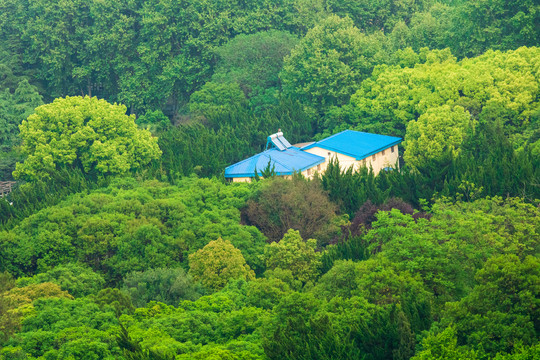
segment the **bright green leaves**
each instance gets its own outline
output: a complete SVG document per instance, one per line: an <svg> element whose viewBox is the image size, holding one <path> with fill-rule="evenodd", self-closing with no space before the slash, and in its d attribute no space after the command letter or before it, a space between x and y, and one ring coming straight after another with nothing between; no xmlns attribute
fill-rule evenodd
<svg viewBox="0 0 540 360"><path fill-rule="evenodd" d="M279 242L274 242L266 246L265 251L266 265L268 270L273 270L277 268L284 270L290 270L295 278L305 283L310 282L314 282L319 274L321 263L321 254L315 251L317 246L317 241L314 239L303 240L299 232L291 229L284 236Z"/></svg>
<svg viewBox="0 0 540 360"><path fill-rule="evenodd" d="M433 159L437 160L441 160L445 153L450 152L455 158L459 153L459 148L467 132L472 130L474 123L469 114L463 107L457 106L453 108L448 105L428 109L425 113L420 116L418 120L409 122L404 144L407 150L403 156L408 165L415 168Z"/></svg>
<svg viewBox="0 0 540 360"><path fill-rule="evenodd" d="M246 102L245 96L238 84L233 82L227 83L208 82L198 91L191 95L189 108L191 112L195 114L208 115L223 112L229 112L235 108L244 106Z"/></svg>
<svg viewBox="0 0 540 360"><path fill-rule="evenodd" d="M461 346L457 345L457 337L455 328L450 327L436 335L430 335L423 339L422 344L422 350L417 353L412 359L415 360L463 360L461 359L475 360L479 358L477 353Z"/></svg>
<svg viewBox="0 0 540 360"><path fill-rule="evenodd" d="M411 68L380 66L372 77L362 82L360 88L351 98L350 104L340 109L333 109L326 123L339 129L350 127L364 131L402 136L406 135L405 161L414 167L419 167L448 153L455 157L467 131L475 135L475 122L492 124L501 123L505 133L517 147L524 146L528 139L523 134L534 137L536 127L538 102L536 95L540 86L535 74L539 57L537 48L522 48L504 53L489 51L482 56L457 62L448 50L428 51L424 48L418 55L421 63Z"/></svg>
<svg viewBox="0 0 540 360"><path fill-rule="evenodd" d="M118 181L109 187L83 195L78 195L57 206L45 209L29 217L9 232L0 232L0 263L14 274L32 275L38 272L44 272L57 265L72 262L77 260L90 266L93 270L103 272L106 281L118 285L126 274L151 268L177 267L192 253L202 248L211 241L220 237L232 242L242 253L249 265L258 272L263 268L262 260L258 257L264 252L265 238L256 228L240 225L240 211L236 208L244 205L247 194L244 186L227 186L216 180L185 178L176 187L154 181L139 185L133 180Z"/></svg>
<svg viewBox="0 0 540 360"><path fill-rule="evenodd" d="M50 282L45 282L21 287L16 287L5 289L0 289L0 342L6 341L13 332L20 330L22 318L32 315L34 309L33 302L38 299L57 298L63 298L72 299L72 297L67 291L62 291L58 285Z"/></svg>
<svg viewBox="0 0 540 360"><path fill-rule="evenodd" d="M369 244L369 250L387 258L400 270L406 270L415 275L420 275L426 286L436 297L437 304L454 300L464 295L476 283L470 274L480 269L486 260L495 255L506 254L515 254L522 258L538 253L539 233L540 226L538 209L517 199L508 199L504 201L499 198L477 200L470 203L461 202L454 204L442 201L437 202L432 209L433 214L429 221L425 219L414 220L412 216L403 214L395 209L389 212L379 212L371 230L365 238Z"/></svg>
<svg viewBox="0 0 540 360"><path fill-rule="evenodd" d="M96 98L66 97L40 107L20 126L23 143L23 150L28 156L24 163L18 163L14 174L16 178L36 179L47 177L49 173L63 166L73 166L82 168L86 173L102 175L113 174L121 174L133 169L139 168L153 159L158 158L161 153L157 144L157 139L152 137L148 131L139 130L134 122L134 118L125 115L126 110L125 106L113 105Z"/></svg>
<svg viewBox="0 0 540 360"><path fill-rule="evenodd" d="M227 284L228 280L235 279L243 279L248 280L254 278L254 273L246 263L242 253L229 242L220 238L209 243L202 249L189 256L190 273L196 280L201 281L204 286L210 289L217 290L221 289Z"/></svg>
<svg viewBox="0 0 540 360"><path fill-rule="evenodd" d="M32 314L23 319L24 331L20 332L18 337L11 338L2 351L17 353L19 348L19 355L23 354L27 356L38 357L44 356L54 358L70 357L79 358L112 360L120 356L115 342L117 319L113 308L108 305L99 305L89 297L73 300L65 296L42 296L34 302Z"/></svg>
<svg viewBox="0 0 540 360"><path fill-rule="evenodd" d="M90 294L94 294L101 290L104 284L104 280L102 276L94 272L88 267L77 264L71 263L64 265L60 265L46 272L38 274L32 277L22 277L17 280L17 285L20 287L32 284L39 284L47 282L51 282L60 286L62 290L64 290L75 297L85 296Z"/></svg>
<svg viewBox="0 0 540 360"><path fill-rule="evenodd" d="M333 14L310 30L306 35L284 60L284 66L280 75L284 94L294 99L298 99L306 105L319 111L333 105L343 105L356 90L361 80L369 76L373 67L377 62L376 56L378 44L375 40L371 40L357 29L350 18L341 18Z"/></svg>

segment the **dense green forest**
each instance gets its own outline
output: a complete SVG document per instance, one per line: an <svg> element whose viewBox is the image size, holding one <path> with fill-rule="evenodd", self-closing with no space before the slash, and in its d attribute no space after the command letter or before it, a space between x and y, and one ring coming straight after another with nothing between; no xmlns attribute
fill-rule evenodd
<svg viewBox="0 0 540 360"><path fill-rule="evenodd" d="M0 359L115 359L138 360L187 359L233 360L278 359L428 359L531 360L540 358L540 7L537 1L479 0L275 0L229 1L207 0L91 1L0 0L0 181L16 181L13 191L0 199ZM310 180L297 175L287 180L271 174L251 183L228 183L223 168L264 150L266 138L280 128L291 143L318 140L347 129L402 137L398 169L375 174L370 168L343 171L337 162Z"/></svg>

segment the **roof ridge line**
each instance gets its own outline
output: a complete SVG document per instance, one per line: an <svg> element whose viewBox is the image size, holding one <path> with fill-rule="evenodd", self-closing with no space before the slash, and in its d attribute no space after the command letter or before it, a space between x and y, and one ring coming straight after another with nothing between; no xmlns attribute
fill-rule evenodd
<svg viewBox="0 0 540 360"><path fill-rule="evenodd" d="M342 150L337 149L333 147L324 144L319 146L321 148L339 153L353 158L357 158L357 156L349 152L346 152Z"/></svg>
<svg viewBox="0 0 540 360"><path fill-rule="evenodd" d="M264 150L263 152L257 153L247 158L236 163L230 165L225 168L225 170L235 165L241 164L251 159L261 155L267 152L268 151L272 150L273 148L272 149Z"/></svg>
<svg viewBox="0 0 540 360"><path fill-rule="evenodd" d="M306 158L313 157L313 156L318 157L322 159L326 159L325 157L315 154L313 154L299 148L296 148L295 146L295 150L296 150L298 155L305 156Z"/></svg>
<svg viewBox="0 0 540 360"><path fill-rule="evenodd" d="M264 154L264 156L268 157L271 162L272 160L287 169L292 170L289 166L285 165L281 162L275 159L272 159L272 157L270 155L262 153Z"/></svg>
<svg viewBox="0 0 540 360"><path fill-rule="evenodd" d="M343 130L338 133L332 135L326 138L315 142L316 143L317 143L328 140L340 134L348 131L352 131L353 130L345 129L347 130ZM311 145L313 145L312 143Z"/></svg>

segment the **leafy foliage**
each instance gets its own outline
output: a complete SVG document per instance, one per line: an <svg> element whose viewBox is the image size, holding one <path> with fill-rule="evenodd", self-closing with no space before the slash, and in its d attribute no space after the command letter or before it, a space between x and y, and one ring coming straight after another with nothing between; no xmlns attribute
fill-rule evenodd
<svg viewBox="0 0 540 360"><path fill-rule="evenodd" d="M36 88L29 83L28 80L23 80L18 83L12 94L8 87L0 94L0 142L2 145L0 148L1 151L5 151L18 143L17 135L18 133L18 126L33 112L35 108L43 104L42 99Z"/></svg>
<svg viewBox="0 0 540 360"><path fill-rule="evenodd" d="M53 298L73 298L66 292L61 290L59 286L49 282L30 285L23 287L14 287L0 293L0 309L2 309L0 320L0 341L5 341L16 331L20 330L21 326L21 320L33 310L33 301L38 299Z"/></svg>
<svg viewBox="0 0 540 360"><path fill-rule="evenodd" d="M152 138L147 131L138 130L134 122L134 118L125 115L126 110L124 106L112 105L103 100L87 97L67 97L63 99L56 99L53 103L39 107L20 127L24 153L28 156L23 163L18 164L14 173L15 178L39 179L47 176L58 168L64 166L71 166L82 169L85 173L110 174L121 174L133 169L143 166L153 159L158 157L161 153L157 145L157 139Z"/></svg>
<svg viewBox="0 0 540 360"><path fill-rule="evenodd" d="M280 81L278 75L283 65L283 58L288 54L298 41L297 37L285 31L272 30L247 35L243 34L237 36L220 47L216 51L218 58L216 69L212 77L212 82L228 83L232 82L238 85L252 106L258 111L277 103L277 94L280 88Z"/></svg>
<svg viewBox="0 0 540 360"><path fill-rule="evenodd" d="M4 91L0 93L0 179L5 180L12 180L11 174L15 167L15 163L21 159L21 155L19 150L20 140L18 137L20 124L24 120L33 112L35 108L43 104L42 98L35 86L31 85L27 79L23 79L11 89L9 87L5 88L0 87Z"/></svg>
<svg viewBox="0 0 540 360"><path fill-rule="evenodd" d="M464 56L474 56L479 55L489 49L503 50L512 49L522 46L538 46L539 34L536 27L539 5L531 1L521 2L516 6L505 1L479 1L477 2L462 2L451 11L452 22L449 31L453 36L448 35L448 42L455 53Z"/></svg>
<svg viewBox="0 0 540 360"><path fill-rule="evenodd" d="M343 105L355 91L358 83L370 75L372 69L377 62L377 43L366 36L355 26L350 18L341 18L334 15L329 17L308 31L306 35L284 60L284 65L280 77L283 83L283 90L285 95L300 100L308 106L320 111L325 108L334 105Z"/></svg>
<svg viewBox="0 0 540 360"><path fill-rule="evenodd" d="M540 108L538 102L538 5L535 1L455 1L279 0L86 1L0 0L0 180L9 180L17 161L19 182L8 196L0 199L0 349L1 359L471 359L492 360L540 358L538 305L540 162ZM318 180L268 178L246 185L192 176L222 176L224 167L263 150L268 135L281 128L292 143L307 142L348 128L405 137L397 165L376 175L369 169L343 171L333 161ZM261 177L275 177L269 166Z"/></svg>
<svg viewBox="0 0 540 360"><path fill-rule="evenodd" d="M243 251L249 264L259 271L263 267L258 255L263 253L264 237L257 229L239 225L240 213L238 209L244 204L247 196L247 187L227 187L215 180L186 178L176 187L154 181L140 184L133 180L118 180L108 187L85 194L74 196L60 205L42 210L24 220L11 230L0 233L1 267L19 275L31 275L48 270L55 265L78 261L87 264L95 270L103 272L106 281L111 284L119 284L123 276L131 272L161 267L176 267L190 254L204 247L207 243L220 236L230 241Z"/></svg>
<svg viewBox="0 0 540 360"><path fill-rule="evenodd" d="M192 113L197 114L209 114L230 111L237 107L242 107L245 103L245 97L238 84L233 82L224 83L208 82L199 91L195 92L191 95L189 108Z"/></svg>
<svg viewBox="0 0 540 360"><path fill-rule="evenodd" d="M274 242L266 246L265 251L266 265L267 269L272 270L279 268L285 270L290 270L293 276L304 283L312 282L317 278L321 264L320 259L320 253L316 253L317 240L313 239L303 240L298 231L293 230L289 230L279 242Z"/></svg>
<svg viewBox="0 0 540 360"><path fill-rule="evenodd" d="M471 349L493 355L499 352L511 353L517 341L524 345L536 345L540 321L538 287L540 263L536 257L528 256L521 260L518 256L511 254L490 258L476 274L477 284L468 296L456 303L448 303L441 321L441 325L454 324L459 344Z"/></svg>
<svg viewBox="0 0 540 360"><path fill-rule="evenodd" d="M144 271L137 271L127 274L124 279L124 290L129 293L135 306L142 307L150 301L154 301L164 303L170 305L176 305L181 300L196 300L202 291L188 274L181 268L172 269L164 268L158 268Z"/></svg>
<svg viewBox="0 0 540 360"><path fill-rule="evenodd" d="M337 235L339 220L335 213L335 206L329 201L327 196L316 181L311 181L296 176L291 180L285 180L281 178L275 178L264 181L259 192L249 201L245 210L245 216L249 223L255 225L272 241L279 241L289 229L298 230L303 238L315 238L321 243L325 243L333 237Z"/></svg>
<svg viewBox="0 0 540 360"><path fill-rule="evenodd" d="M190 255L189 259L190 267L190 274L197 280L201 281L204 286L210 289L217 290L221 289L227 284L228 280L235 279L240 279L249 280L254 278L254 273L245 262L241 252L237 249L228 241L220 239L209 242L205 247Z"/></svg>
<svg viewBox="0 0 540 360"><path fill-rule="evenodd" d="M457 62L448 50L424 52L425 61L411 68L382 67L369 79L363 82L360 88L351 98L350 104L340 111L334 123L339 129L343 121L360 130L378 133L403 136L407 128L407 141L432 140L435 130L450 126L456 134L463 134L466 122L465 115L469 114L471 121L493 122L497 119L502 122L506 133L515 139L518 146L523 144L523 139L514 135L525 130L535 121L534 112L538 105L537 93L538 83L532 70L536 65L538 48L522 48L504 53L497 51L489 51L478 57ZM452 134L453 147L460 142L459 136ZM440 116L441 111L450 116ZM411 161L413 154L407 160Z"/></svg>
<svg viewBox="0 0 540 360"><path fill-rule="evenodd" d="M22 277L17 280L17 286L22 287L34 284L39 284L49 282L59 285L62 290L66 291L74 297L80 297L96 293L101 290L104 284L104 280L102 276L94 272L88 267L77 264L60 265L46 272L38 274L32 277Z"/></svg>
<svg viewBox="0 0 540 360"><path fill-rule="evenodd" d="M404 214L396 209L386 212L379 212L371 230L364 239L369 243L368 250L373 253L380 253L397 265L398 269L408 270L415 274L420 274L428 288L437 297L439 302L449 301L463 296L474 283L469 274L474 273L492 256L502 254L513 254L523 257L534 254L538 251L538 227L540 223L536 220L538 208L521 202L517 199L509 199L505 201L499 198L477 200L470 203L459 203L453 204L442 201L435 204L432 209L433 216L429 220L423 219L414 220L412 216ZM529 219L523 224L520 219Z"/></svg>

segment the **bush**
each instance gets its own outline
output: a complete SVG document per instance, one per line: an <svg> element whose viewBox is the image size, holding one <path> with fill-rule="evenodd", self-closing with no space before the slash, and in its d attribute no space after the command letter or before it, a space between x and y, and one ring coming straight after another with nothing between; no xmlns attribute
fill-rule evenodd
<svg viewBox="0 0 540 360"><path fill-rule="evenodd" d="M284 236L281 241L269 244L265 249L265 254L267 269L272 270L279 268L286 270L291 270L293 276L304 283L315 280L319 274L319 270L321 266L320 253L315 252L316 248L316 240L312 239L305 241L301 237L299 232L294 230L289 230Z"/></svg>
<svg viewBox="0 0 540 360"><path fill-rule="evenodd" d="M180 300L195 300L199 297L202 290L194 283L192 278L181 268L169 269L171 268L159 268L143 271L130 273L125 277L123 290L130 294L133 304L138 307L143 307L150 301L155 301L164 303L170 305L177 305Z"/></svg>
<svg viewBox="0 0 540 360"><path fill-rule="evenodd" d="M33 284L38 284L47 282L51 282L59 285L61 289L76 297L82 297L87 295L96 293L101 290L105 282L102 276L91 269L87 266L79 264L70 263L65 265L60 265L44 273L39 274L32 277L25 277L17 279L17 286L27 286Z"/></svg>
<svg viewBox="0 0 540 360"><path fill-rule="evenodd" d="M246 263L242 253L232 245L230 241L219 238L218 240L212 241L202 249L189 256L190 274L197 280L201 281L203 285L212 290L218 290L224 287L230 279L243 279L247 280L255 278L255 274Z"/></svg>
<svg viewBox="0 0 540 360"><path fill-rule="evenodd" d="M299 230L302 238L315 238L322 244L326 243L335 236L339 234L339 219L336 215L336 206L331 202L318 181L311 181L296 176L291 180L279 178L265 180L259 193L250 201L244 211L245 218L249 224L255 225L268 237L269 241L279 241L289 229Z"/></svg>

